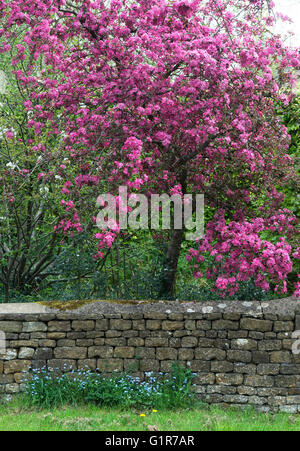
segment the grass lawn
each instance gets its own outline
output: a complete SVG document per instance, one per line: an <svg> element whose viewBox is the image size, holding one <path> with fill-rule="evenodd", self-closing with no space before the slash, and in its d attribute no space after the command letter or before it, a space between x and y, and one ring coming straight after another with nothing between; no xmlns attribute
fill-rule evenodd
<svg viewBox="0 0 300 451"><path fill-rule="evenodd" d="M92 405L77 407L69 407L47 410L40 410L26 407L21 400L15 400L9 404L0 404L0 431L137 431L300 431L300 414L293 415L284 413L274 414L258 413L251 409L242 410L230 408L212 407L200 407L196 409L190 409L170 411L138 411L133 409L127 410L115 408L102 408Z"/></svg>

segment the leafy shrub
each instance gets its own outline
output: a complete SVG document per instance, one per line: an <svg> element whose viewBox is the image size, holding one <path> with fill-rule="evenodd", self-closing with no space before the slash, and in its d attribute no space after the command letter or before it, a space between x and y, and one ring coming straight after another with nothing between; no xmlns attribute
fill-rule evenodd
<svg viewBox="0 0 300 451"><path fill-rule="evenodd" d="M224 302L224 298L220 292L211 290L211 286L208 283L198 286L195 284L182 285L178 287L178 293L177 295L178 299L186 301L220 301ZM243 301L264 301L274 299L274 293L268 293L256 286L253 280L248 280L250 281L240 283L238 292L235 295L233 299Z"/></svg>

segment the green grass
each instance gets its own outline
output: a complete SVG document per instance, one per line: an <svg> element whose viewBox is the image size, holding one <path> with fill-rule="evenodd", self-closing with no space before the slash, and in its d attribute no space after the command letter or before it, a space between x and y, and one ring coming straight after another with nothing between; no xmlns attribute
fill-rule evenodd
<svg viewBox="0 0 300 451"><path fill-rule="evenodd" d="M51 410L29 408L19 399L15 399L11 404L0 404L0 431L137 431L300 431L300 415L292 415L284 413L274 414L259 413L250 408L245 410L229 408L223 408L215 406L209 407L204 406L196 409L187 409L171 411L160 411L156 412L131 409L127 410L115 408L102 408L92 405L76 407L67 407ZM141 417L141 413L147 416Z"/></svg>

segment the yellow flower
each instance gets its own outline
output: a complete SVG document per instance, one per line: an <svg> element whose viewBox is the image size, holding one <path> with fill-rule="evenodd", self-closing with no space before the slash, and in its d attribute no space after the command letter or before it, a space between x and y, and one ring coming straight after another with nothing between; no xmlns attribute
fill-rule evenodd
<svg viewBox="0 0 300 451"><path fill-rule="evenodd" d="M153 409L152 413L153 411L153 413L157 413L157 410Z"/></svg>
<svg viewBox="0 0 300 451"><path fill-rule="evenodd" d="M140 413L140 417L145 417L146 415L142 413L141 415Z"/></svg>

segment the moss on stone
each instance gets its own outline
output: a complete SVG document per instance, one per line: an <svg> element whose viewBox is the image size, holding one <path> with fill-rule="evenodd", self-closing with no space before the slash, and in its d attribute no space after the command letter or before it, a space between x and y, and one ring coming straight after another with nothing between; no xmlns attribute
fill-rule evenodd
<svg viewBox="0 0 300 451"><path fill-rule="evenodd" d="M153 301L144 301L122 300L75 300L73 301L38 301L38 303L51 309L55 309L64 311L75 310L80 308L88 304L99 302L111 303L115 304L126 305L136 305L142 303L153 303Z"/></svg>
<svg viewBox="0 0 300 451"><path fill-rule="evenodd" d="M74 310L92 302L94 301L91 301L76 300L74 301L38 301L39 304L48 307L46 308L61 310Z"/></svg>

